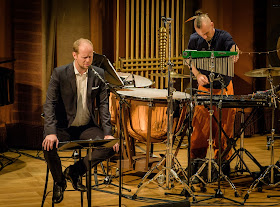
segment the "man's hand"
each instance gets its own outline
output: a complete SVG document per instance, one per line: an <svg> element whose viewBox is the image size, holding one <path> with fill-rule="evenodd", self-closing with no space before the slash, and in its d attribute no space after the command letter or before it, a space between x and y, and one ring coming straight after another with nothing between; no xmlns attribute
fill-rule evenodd
<svg viewBox="0 0 280 207"><path fill-rule="evenodd" d="M200 73L196 76L198 84L202 86L208 84L209 84L209 82L207 76L204 75Z"/></svg>
<svg viewBox="0 0 280 207"><path fill-rule="evenodd" d="M47 135L43 141L42 146L45 149L43 150L47 150L48 151L53 149L53 146L56 141L56 148L58 148L58 145L59 141L56 135L54 134L49 134L51 135Z"/></svg>
<svg viewBox="0 0 280 207"><path fill-rule="evenodd" d="M238 54L233 56L234 63L236 63L238 61L239 57L239 49L237 45L233 45L231 49L229 50L232 52L238 52Z"/></svg>
<svg viewBox="0 0 280 207"><path fill-rule="evenodd" d="M113 150L118 153L119 151L119 143L117 143L113 146ZM106 139L116 139L114 137L110 135L107 135L103 138Z"/></svg>

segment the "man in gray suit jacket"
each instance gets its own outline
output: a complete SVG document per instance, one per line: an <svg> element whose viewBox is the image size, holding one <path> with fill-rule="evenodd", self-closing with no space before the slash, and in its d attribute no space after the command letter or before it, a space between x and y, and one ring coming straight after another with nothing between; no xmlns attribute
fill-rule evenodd
<svg viewBox="0 0 280 207"><path fill-rule="evenodd" d="M92 161L93 165L89 167L88 156L65 169L64 173L62 173L62 168L60 159L57 153L58 143L61 141L68 141L81 139L84 140L90 139L94 140L105 139L115 139L111 134L111 127L108 97L106 86L92 71L91 67L100 74L101 77L105 77L103 69L91 65L93 60L93 46L90 40L81 38L74 42L73 47L73 53L74 62L67 65L55 68L52 74L47 93L46 101L44 105L45 122L44 125L44 139L42 144L45 158L54 180L53 199L54 203L60 203L63 199L63 194L66 188L66 180L70 180L75 190L86 191L86 187L81 184L78 178L100 162L112 156L119 149L119 145L115 144L112 148L103 148L95 149L92 153ZM97 105L99 112L100 127L94 114L94 109Z"/></svg>

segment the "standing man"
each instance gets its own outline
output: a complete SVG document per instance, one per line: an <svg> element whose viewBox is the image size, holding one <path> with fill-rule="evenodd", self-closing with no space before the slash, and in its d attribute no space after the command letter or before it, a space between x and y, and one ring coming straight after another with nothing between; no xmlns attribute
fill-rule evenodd
<svg viewBox="0 0 280 207"><path fill-rule="evenodd" d="M66 179L72 182L74 190L86 191L86 187L80 183L79 177L85 173L100 162L114 155L118 151L120 145L116 144L111 148L100 148L93 151L91 156L93 166L89 166L88 156L65 169L64 173L62 173L62 168L60 159L57 152L58 145L60 141L83 140L115 139L112 135L108 102L108 94L105 84L92 72L91 67L104 77L104 71L100 68L91 65L93 60L93 46L90 40L81 38L73 43L73 50L72 54L74 59L72 63L54 69L50 80L44 109L45 120L44 127L44 139L42 144L45 158L54 180L53 194L53 198L54 203L60 203L63 199L63 194L66 188ZM101 126L97 123L94 113L95 102L99 109L99 113Z"/></svg>
<svg viewBox="0 0 280 207"><path fill-rule="evenodd" d="M228 32L214 28L214 24L207 14L197 11L195 15L194 26L196 32L191 35L187 49L201 51L238 51L238 48ZM210 117L208 109L201 105L197 105L194 110L194 114L192 123L193 127L193 132L191 138L191 149L190 153L192 162L196 158L205 158L207 153L209 134L210 136ZM222 126L224 130L229 137L233 137L233 131L236 109L226 108L222 109ZM203 70L203 68L195 68L193 65L191 69L198 82L198 90L205 91L209 93L210 91L209 77L210 71ZM214 159L218 159L218 147L219 149L218 140L218 125L214 120L212 129L214 142L213 146L215 153ZM222 75L223 80L226 88L223 90L223 94L232 95L234 94L233 86L231 77ZM222 91L220 81L213 81L213 95L221 95ZM223 133L221 139L222 140L221 147L222 151L227 147L227 140ZM217 109L213 105L214 115L218 117ZM235 62L238 60L238 56L233 57ZM214 80L219 75L215 73ZM195 172L197 168L196 165L194 170ZM192 163L193 166L198 163Z"/></svg>

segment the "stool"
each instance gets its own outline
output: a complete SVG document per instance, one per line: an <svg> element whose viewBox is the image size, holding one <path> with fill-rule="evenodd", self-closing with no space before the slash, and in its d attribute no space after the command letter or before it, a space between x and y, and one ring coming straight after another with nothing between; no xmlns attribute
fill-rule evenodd
<svg viewBox="0 0 280 207"><path fill-rule="evenodd" d="M49 173L50 171L48 166L47 165L46 176L45 181L45 185L43 195L41 206L42 207L44 206L44 201L45 203L46 198L50 191L47 194L47 189L48 183ZM81 193L81 207L83 207L83 192L79 192ZM80 161L81 158L81 149L79 149L79 153L78 157ZM76 151L75 149L73 153L74 157L75 159L75 151ZM54 207L54 203L52 200L52 207ZM64 190L67 191L77 191L75 190ZM70 158L68 157L59 157L62 158Z"/></svg>

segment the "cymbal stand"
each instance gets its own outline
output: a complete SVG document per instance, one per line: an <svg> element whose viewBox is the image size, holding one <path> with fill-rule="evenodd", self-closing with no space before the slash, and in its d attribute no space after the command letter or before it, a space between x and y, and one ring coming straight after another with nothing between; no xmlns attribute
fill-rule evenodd
<svg viewBox="0 0 280 207"><path fill-rule="evenodd" d="M209 158L205 160L205 161L199 169L191 178L191 182L193 181L195 177L196 177L201 180L204 185L206 185L206 182L199 175L206 166L208 163L208 182L212 182L211 172L212 168L212 163L218 172L218 187L219 188L215 189L215 194L210 196L211 197L207 198L197 201L199 202L216 198L222 198L242 205L244 203L225 197L221 189L220 185L221 177L222 177L230 184L232 188L235 192L235 197L239 197L238 193L234 185L226 175L224 175L221 169L221 146L222 118L222 99L219 102L218 106L219 118L218 124L219 128L219 136L218 143L219 147L218 158L218 164L212 159L213 141L213 132L212 130L214 113L213 106L213 92L214 70L214 53L212 50L211 59L211 63L210 67L212 68L209 76L210 88L210 107L209 111L210 121L210 126L209 143L208 150ZM223 91L225 87L221 76L219 80L220 80L222 86L221 99L222 97Z"/></svg>
<svg viewBox="0 0 280 207"><path fill-rule="evenodd" d="M173 65L171 61L171 18L162 17L165 26L167 23L169 27L169 48L168 71L168 81L167 112L167 119L168 117L167 124L168 124L167 129L167 133L166 154L158 164L145 174L142 180L138 185L138 189L132 197L132 199L136 199L139 192L144 187L151 182L156 180L159 177L165 172L166 185L166 189L171 189L172 185L171 184L171 178L173 178L183 185L188 193L187 197L193 197L193 202L197 202L195 196L189 186L181 180L177 174L172 168L172 162L178 167L182 170L182 167L177 159L172 152L172 141L174 136L172 131L173 127L173 89L174 91L173 85L173 81L170 74L173 70L172 67ZM156 169L159 169L160 165L162 168L151 180L146 181L147 177Z"/></svg>
<svg viewBox="0 0 280 207"><path fill-rule="evenodd" d="M278 170L279 174L280 172L280 168L276 165L274 163L274 142L275 130L274 126L275 110L277 107L276 96L275 92L275 88L273 85L273 79L271 75L271 73L269 73L268 76L268 80L270 84L271 88L271 92L272 108L272 121L271 136L270 141L271 145L270 149L271 151L271 163L266 169L260 176L260 177L255 180L251 185L247 192L247 193L244 197L244 204L249 197L249 194L253 191L258 184L260 182L261 182L269 186L274 187L280 184L280 181L276 183L274 183L274 169ZM265 182L264 179L268 174L268 177L270 172L270 183Z"/></svg>
<svg viewBox="0 0 280 207"><path fill-rule="evenodd" d="M255 165L259 168L261 173L265 169L256 159L248 150L244 148L244 132L246 128L252 120L253 118L256 114L257 111L255 107L245 121L245 117L244 108L242 108L241 115L241 128L238 134L233 138L229 139L227 135L228 143L227 147L222 154L222 157L225 157L229 152L232 147L234 151L235 151L227 161L226 165L230 165L230 164L237 156L237 161L235 167L235 173L239 172L243 175L243 172L248 172L253 178L254 180L255 176L256 175L252 172L251 172L248 166L244 161L244 157L246 154L248 158L252 160ZM240 145L239 149L236 149L236 143L238 139L239 136L240 138Z"/></svg>

